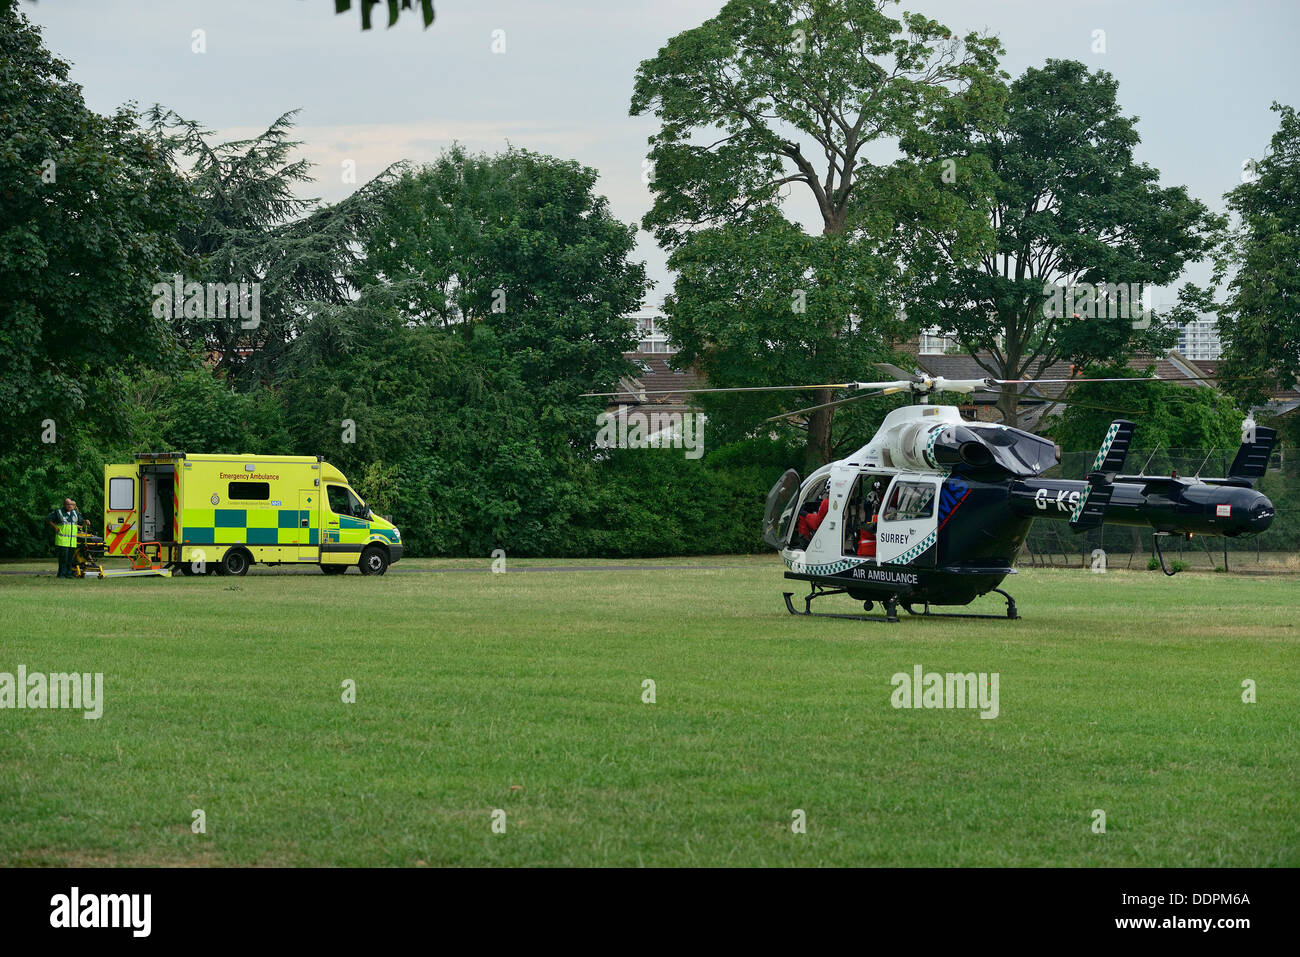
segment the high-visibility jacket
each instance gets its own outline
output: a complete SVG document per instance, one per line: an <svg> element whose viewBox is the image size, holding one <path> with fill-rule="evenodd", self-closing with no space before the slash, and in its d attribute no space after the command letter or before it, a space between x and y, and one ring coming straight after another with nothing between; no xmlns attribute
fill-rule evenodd
<svg viewBox="0 0 1300 957"><path fill-rule="evenodd" d="M58 508L59 522L56 533L56 547L75 547L77 543L77 535L78 525L75 520L76 512L65 512Z"/></svg>

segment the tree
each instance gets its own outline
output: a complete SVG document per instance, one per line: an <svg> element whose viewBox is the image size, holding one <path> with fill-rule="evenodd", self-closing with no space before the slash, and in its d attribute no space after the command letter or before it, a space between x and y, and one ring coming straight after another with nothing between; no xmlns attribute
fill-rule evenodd
<svg viewBox="0 0 1300 957"><path fill-rule="evenodd" d="M414 8L416 0L386 0L389 28L395 25L399 18L399 10L410 10ZM381 0L359 0L358 4L360 11L362 30L369 30L372 26L373 7L378 6ZM418 0L425 30L431 26L436 18L433 0ZM351 6L351 0L334 0L336 14L347 12Z"/></svg>
<svg viewBox="0 0 1300 957"><path fill-rule="evenodd" d="M1043 69L1029 69L1007 89L1005 117L990 131L953 109L927 129L902 140L907 157L873 178L871 194L878 200L878 214L892 217L893 248L909 264L908 315L957 339L992 378L1034 378L1056 362L1099 363L1123 358L1137 350L1159 351L1173 343L1172 332L1141 298L1147 287L1174 282L1188 262L1201 260L1213 247L1224 222L1180 187L1160 188L1158 170L1134 161L1138 119L1121 114L1114 77L1074 61L1049 60ZM1005 423L1017 424L1018 393L1009 389L998 399Z"/></svg>
<svg viewBox="0 0 1300 957"><path fill-rule="evenodd" d="M1233 390L1248 402L1264 402L1272 388L1287 388L1300 380L1300 120L1294 108L1274 102L1272 109L1280 114L1280 125L1264 158L1248 170L1247 180L1225 195L1230 210L1240 218L1237 228L1228 236L1216 262L1216 285L1231 271L1227 302L1219 309L1218 322L1224 345L1223 374L1234 379Z"/></svg>
<svg viewBox="0 0 1300 957"><path fill-rule="evenodd" d="M120 437L133 449L168 449L194 453L222 453L283 454L290 448L291 438L284 426L284 409L280 397L270 389L236 392L221 374L215 374L207 368L198 365L175 375L152 372L121 376L120 387L126 395L130 412L119 425Z"/></svg>
<svg viewBox="0 0 1300 957"><path fill-rule="evenodd" d="M1081 383L1072 387L1070 402L1048 428L1049 435L1067 452L1095 452L1113 419L1124 416L1136 422L1135 447L1147 450L1208 450L1215 448L1230 455L1240 443L1243 414L1232 400L1215 389L1155 381L1142 382ZM1127 377L1135 374L1129 366L1122 364L1104 364L1085 368L1086 376L1096 378ZM1129 471L1138 470L1143 463L1130 461ZM1154 375L1154 364L1140 374Z"/></svg>
<svg viewBox="0 0 1300 957"><path fill-rule="evenodd" d="M293 375L279 386L294 398L288 409L289 428L299 445L379 484L399 524L410 518L412 548L432 553L486 555L499 546L514 554L558 554L573 548L575 522L588 520L600 400L577 400L577 396L629 371L621 353L633 344L631 314L647 286L643 264L628 261L636 230L611 216L606 199L594 192L595 170L515 148L496 156L472 155L457 147L424 168L406 171L385 197L383 212L367 239L359 299L315 313L286 356ZM353 423L352 442L340 438L343 420Z"/></svg>
<svg viewBox="0 0 1300 957"><path fill-rule="evenodd" d="M888 303L881 301L886 268L867 241L841 234L814 238L770 209L757 211L747 221L701 231L674 253L672 261L679 275L664 308L673 317L672 334L682 345L673 362L682 367L697 367L713 385L733 386L853 381L871 373L875 361L896 359L884 341L888 334L901 335L902 327ZM734 442L754 434L757 423L770 432L766 419L810 402L791 401L788 391L699 396L698 401L708 415L711 444ZM879 401L869 399L840 409L826 447L810 444L803 435L805 474L846 449L861 446L875 429L871 420L882 410ZM854 326L860 316L873 317L874 327Z"/></svg>
<svg viewBox="0 0 1300 957"><path fill-rule="evenodd" d="M712 363L717 386L766 383L765 364L772 353L803 348L818 368L860 379L869 371L855 366L871 341L879 348L896 330L897 306L888 302L884 269L867 270L874 288L856 296L852 288L828 283L827 263L867 260L860 181L871 166L864 153L871 144L922 128L952 99L961 99L963 116L988 119L996 110L996 39L971 34L960 40L939 22L908 13L896 20L885 13L897 0L731 0L716 17L671 39L658 55L638 67L631 114L654 113L661 127L650 139L654 204L642 222L671 253L670 267L701 266L704 247L744 253L750 280L810 278L756 296L721 284L680 286L666 304L668 330L690 358L705 362L715 340L744 340L752 309L764 312L765 338L753 339L748 364L739 351ZM808 242L793 242L784 199L793 188L815 201L823 236ZM814 411L808 419L806 467L814 467L830 458L833 410ZM800 291L826 293L826 300L801 312L791 307L781 320L770 307L778 298L797 303ZM761 266L759 246L768 254L797 257ZM811 405L831 400L830 389L810 392Z"/></svg>
<svg viewBox="0 0 1300 957"><path fill-rule="evenodd" d="M579 418L599 407L599 403L573 403L574 397L629 371L621 353L633 346L631 315L647 289L644 265L627 260L635 241L635 229L613 218L605 198L595 193L596 170L516 148L494 156L469 154L457 146L423 169L404 174L392 190L370 235L363 274L368 282L392 282L407 300L402 316L409 322L433 326L477 344L517 369L520 379L559 415L563 409L579 409ZM585 422L573 439L581 442L590 424Z"/></svg>
<svg viewBox="0 0 1300 957"><path fill-rule="evenodd" d="M150 129L164 156L184 172L197 213L179 224L180 242L197 267L182 279L182 297L154 305L167 315L179 335L198 350L215 356L217 371L242 384L271 376L295 337L314 311L349 300L356 292L350 275L360 262L363 239L378 218L383 192L394 177L391 167L335 205L316 208L316 200L295 196L295 187L312 181L309 161L289 159L298 142L290 139L295 110L281 115L264 132L251 139L211 144L211 131L156 105L148 114ZM207 301L206 290L210 286L242 285L238 302ZM195 300L184 291L190 282L203 288L203 308L190 309Z"/></svg>
<svg viewBox="0 0 1300 957"><path fill-rule="evenodd" d="M150 289L160 274L180 267L184 256L173 235L175 223L187 214L184 186L153 143L137 132L138 115L126 107L104 117L85 108L80 88L68 79L68 66L43 48L40 33L17 11L15 0L0 0L0 282L6 319L0 330L0 401L14 425L0 433L0 449L39 446L44 420L52 420L57 434L67 434L86 409L109 412L97 387L99 371L132 360L154 365L174 357L175 342L165 325L150 318Z"/></svg>
<svg viewBox="0 0 1300 957"><path fill-rule="evenodd" d="M360 11L362 31L372 28L373 8L382 2L386 3L388 18L388 28L394 26L399 18L401 10L412 10L418 2L425 29L429 28L435 20L435 12L433 0L359 0L358 6ZM336 14L347 13L351 7L351 0L334 0ZM34 4L36 0L29 0Z"/></svg>

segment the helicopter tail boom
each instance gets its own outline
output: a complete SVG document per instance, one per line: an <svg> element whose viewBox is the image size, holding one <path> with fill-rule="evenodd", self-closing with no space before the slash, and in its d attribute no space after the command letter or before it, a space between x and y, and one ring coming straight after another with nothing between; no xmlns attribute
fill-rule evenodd
<svg viewBox="0 0 1300 957"><path fill-rule="evenodd" d="M1160 533L1234 536L1262 532L1271 524L1275 511L1270 499L1253 488L1255 480L1263 475L1276 435L1275 430L1259 427L1240 448L1227 477L1215 478L1120 474L1133 433L1133 423L1120 419L1111 425L1086 481L1026 478L1012 483L1010 490L1011 511L1024 517L1066 520L1076 533L1100 526L1104 523L1148 527Z"/></svg>
<svg viewBox="0 0 1300 957"><path fill-rule="evenodd" d="M1116 476L1103 518L1104 523L1142 527L1171 534L1200 534L1234 536L1262 532L1271 524L1275 511L1271 501L1259 491L1229 479L1196 480L1170 476L1138 476ZM1052 479L1028 479L1012 482L1009 492L1011 509L1014 513L1027 518L1069 521L1080 501L1092 486L1083 481Z"/></svg>

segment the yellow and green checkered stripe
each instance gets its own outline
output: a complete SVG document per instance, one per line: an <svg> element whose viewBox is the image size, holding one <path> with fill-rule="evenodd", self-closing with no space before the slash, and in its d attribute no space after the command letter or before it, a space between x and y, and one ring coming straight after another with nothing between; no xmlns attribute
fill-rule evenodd
<svg viewBox="0 0 1300 957"><path fill-rule="evenodd" d="M316 513L312 510L266 508L259 509L185 508L182 513L182 540L188 544L226 544L315 546L319 540ZM302 527L303 518L308 519L309 527Z"/></svg>

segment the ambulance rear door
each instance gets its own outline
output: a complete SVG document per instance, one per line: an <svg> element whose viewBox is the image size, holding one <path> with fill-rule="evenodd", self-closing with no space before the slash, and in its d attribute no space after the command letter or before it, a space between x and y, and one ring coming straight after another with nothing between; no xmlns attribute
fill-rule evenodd
<svg viewBox="0 0 1300 957"><path fill-rule="evenodd" d="M140 484L137 464L105 465L103 494L104 508L104 536L107 554L113 556L129 556L139 538L139 502Z"/></svg>

